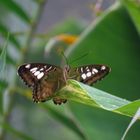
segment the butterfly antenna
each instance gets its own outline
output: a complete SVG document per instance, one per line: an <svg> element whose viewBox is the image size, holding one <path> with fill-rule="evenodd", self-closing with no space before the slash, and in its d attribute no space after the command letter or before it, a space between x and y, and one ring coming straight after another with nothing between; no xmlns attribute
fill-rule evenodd
<svg viewBox="0 0 140 140"><path fill-rule="evenodd" d="M88 52L78 57L69 63L71 64L77 61L78 60L82 59L88 55L90 53Z"/></svg>
<svg viewBox="0 0 140 140"><path fill-rule="evenodd" d="M88 52L78 57L70 62L68 60L63 51L62 50L61 54L63 57L66 65L69 66L71 64L72 64L78 60L82 59L87 56L90 52Z"/></svg>
<svg viewBox="0 0 140 140"><path fill-rule="evenodd" d="M63 51L62 50L61 54L63 57L66 65L68 66L69 64L68 60Z"/></svg>

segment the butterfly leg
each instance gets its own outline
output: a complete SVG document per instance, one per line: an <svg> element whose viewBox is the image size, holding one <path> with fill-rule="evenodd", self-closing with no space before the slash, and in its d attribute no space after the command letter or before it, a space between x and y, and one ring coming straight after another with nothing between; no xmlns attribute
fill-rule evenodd
<svg viewBox="0 0 140 140"><path fill-rule="evenodd" d="M58 97L54 97L53 100L54 104L56 104L57 106L57 104L61 105L62 103L66 103L67 101L68 100L64 99ZM58 79L57 86L57 90L58 90L63 87L66 83L65 82L67 81L63 81L61 78L59 81Z"/></svg>
<svg viewBox="0 0 140 140"><path fill-rule="evenodd" d="M68 101L65 99L63 99L55 97L54 99L53 97L53 99L54 104L58 105L57 104L61 105L62 103L66 103Z"/></svg>
<svg viewBox="0 0 140 140"><path fill-rule="evenodd" d="M65 66L63 70L63 75L65 83L67 84L67 68Z"/></svg>

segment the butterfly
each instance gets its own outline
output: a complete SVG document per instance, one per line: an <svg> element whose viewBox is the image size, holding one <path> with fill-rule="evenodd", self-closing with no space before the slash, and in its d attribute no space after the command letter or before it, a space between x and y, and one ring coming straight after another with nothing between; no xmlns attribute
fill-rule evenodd
<svg viewBox="0 0 140 140"><path fill-rule="evenodd" d="M100 80L106 76L110 71L111 70L108 66L104 65L90 65L80 66L75 68L71 68L68 66L67 66L63 68L53 65L42 63L28 63L30 64L25 64L21 65L18 69L18 74L23 80L27 86L32 88L33 92L32 97L34 102L43 102L52 99L55 104L59 104L64 103L68 100L64 99L63 99L56 97L55 96L55 92L56 92L66 85L68 79L73 79L86 84L91 85L99 80Z"/></svg>

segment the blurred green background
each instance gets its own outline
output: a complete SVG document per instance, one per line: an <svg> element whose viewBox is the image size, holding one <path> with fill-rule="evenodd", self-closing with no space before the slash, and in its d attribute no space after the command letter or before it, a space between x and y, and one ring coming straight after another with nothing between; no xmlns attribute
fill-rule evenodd
<svg viewBox="0 0 140 140"><path fill-rule="evenodd" d="M140 1L123 0L117 1L111 0L110 2L99 0L100 1L91 0L85 1L81 0L77 1L67 1L61 0L60 2L56 1L38 0L26 0L22 1L18 0L13 1L9 0L0 0L0 84L0 140L17 140L21 139L28 140L66 140L64 139L71 140L120 140L131 119L131 118L100 109L69 101L67 102L69 103L59 106L54 105L52 101L39 104L32 103L31 97L32 91L28 89L17 75L17 67L23 63L36 62L42 62L56 65L60 65L63 58L58 54L58 49L64 49L71 66L77 66L87 64L105 64L111 67L112 71L104 80L94 85L97 88L122 98L132 101L139 99L140 83L139 71L140 67L139 59L140 45ZM53 37L63 33L78 36L79 39L71 45L64 42L58 42L54 45L48 47L48 43ZM140 123L138 120L130 130L125 140L139 140L140 136L139 131L140 127ZM87 54L86 56L74 61L77 57Z"/></svg>

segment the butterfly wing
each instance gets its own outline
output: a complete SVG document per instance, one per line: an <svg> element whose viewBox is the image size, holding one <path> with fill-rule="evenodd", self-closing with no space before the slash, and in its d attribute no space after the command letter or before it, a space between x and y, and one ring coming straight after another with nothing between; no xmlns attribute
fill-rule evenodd
<svg viewBox="0 0 140 140"><path fill-rule="evenodd" d="M63 70L59 67L53 65L41 63L29 63L31 64L27 64L21 65L18 69L18 75L22 78L26 85L32 88L33 90L33 101L36 102L43 102L47 100L51 99L57 89L61 88L64 84L64 81L62 76L63 74ZM67 101L64 99L55 99L54 97L54 103L57 104L65 103Z"/></svg>
<svg viewBox="0 0 140 140"><path fill-rule="evenodd" d="M30 87L34 87L34 85L46 75L47 75L47 73L55 69L56 67L52 65L40 63L30 63L32 64L27 64L21 65L18 69L18 75L22 78L26 85Z"/></svg>
<svg viewBox="0 0 140 140"><path fill-rule="evenodd" d="M81 66L77 68L72 69L71 68L69 72L70 78L71 78L84 83L89 85L93 85L91 84L98 82L96 81L100 80L106 76L111 70L108 66L102 65L87 65L85 66Z"/></svg>

